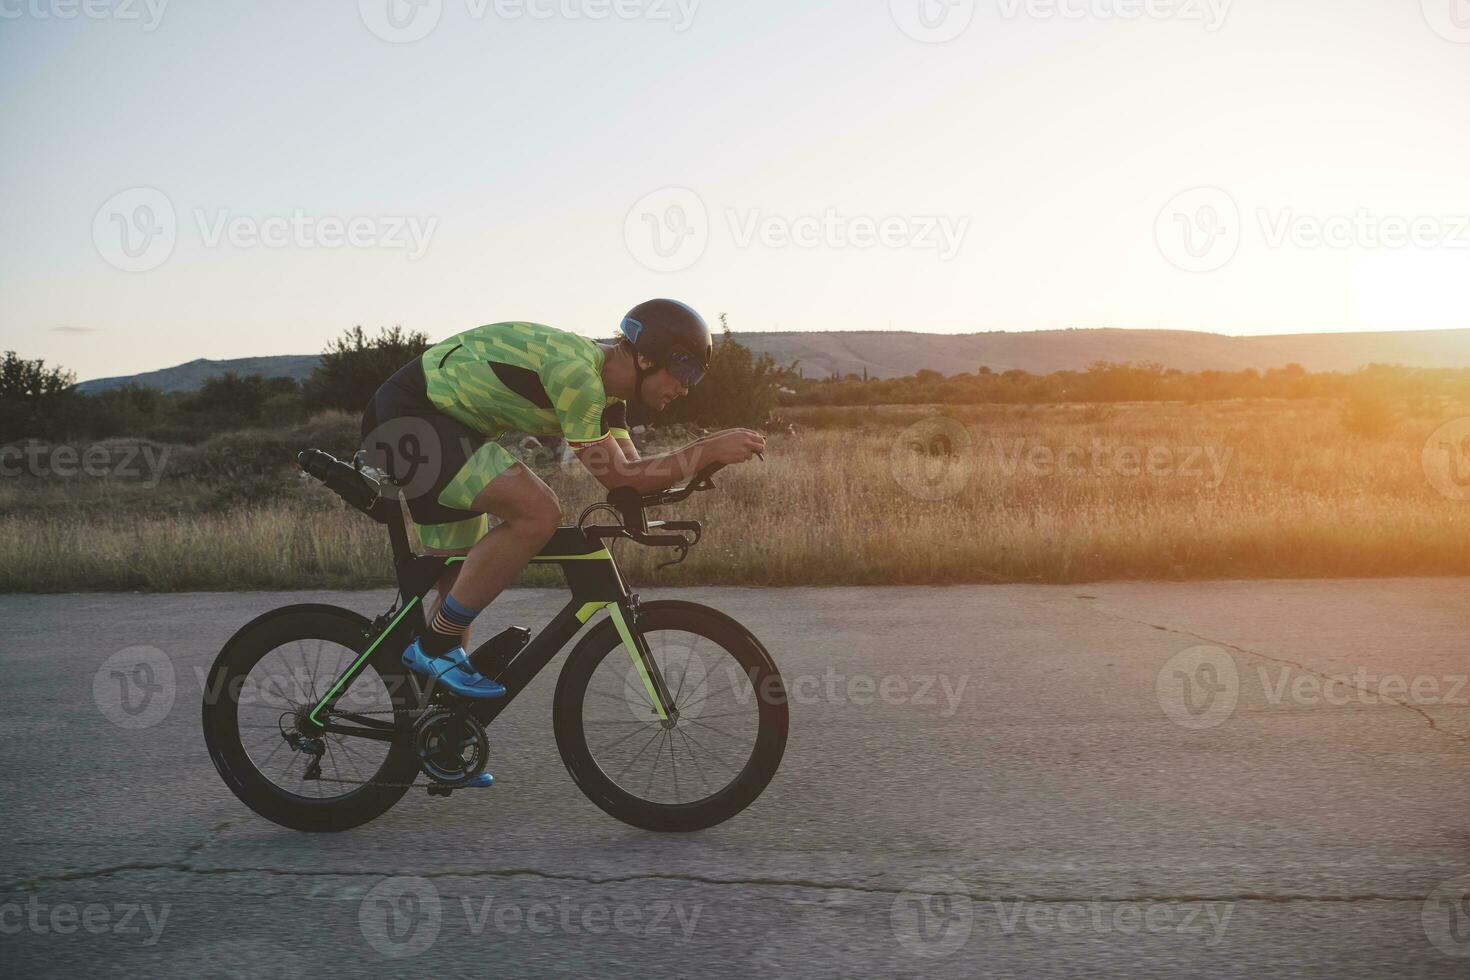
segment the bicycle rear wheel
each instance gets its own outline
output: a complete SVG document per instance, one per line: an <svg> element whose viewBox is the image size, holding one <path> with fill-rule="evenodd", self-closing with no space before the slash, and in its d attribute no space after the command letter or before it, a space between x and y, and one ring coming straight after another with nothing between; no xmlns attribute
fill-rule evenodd
<svg viewBox="0 0 1470 980"><path fill-rule="evenodd" d="M563 760L579 788L604 811L630 825L654 831L692 831L714 826L738 814L758 797L777 772L787 740L788 709L780 675L770 656L742 626L715 610L683 602L650 602L643 606L637 623L679 712L672 723L662 722L612 622L606 622L581 642L571 655L559 679L554 704L555 733Z"/></svg>
<svg viewBox="0 0 1470 980"><path fill-rule="evenodd" d="M283 826L302 831L341 831L366 823L390 809L411 787L420 766L409 734L419 695L407 672L385 651L378 651L338 699L331 716L393 724L398 736L386 741L328 733L317 736L320 752L303 751L298 722L338 676L366 650L370 641L369 622L351 611L325 606L299 606L275 611L248 624L229 641L209 672L203 708L203 726L207 746L218 771L235 795L255 812Z"/></svg>

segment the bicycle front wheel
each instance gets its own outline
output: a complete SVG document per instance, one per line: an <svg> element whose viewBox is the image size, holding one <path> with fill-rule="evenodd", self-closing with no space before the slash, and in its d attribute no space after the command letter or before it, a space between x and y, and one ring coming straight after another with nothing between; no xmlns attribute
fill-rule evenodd
<svg viewBox="0 0 1470 980"><path fill-rule="evenodd" d="M559 678L554 705L555 732L562 758L578 787L601 809L627 824L654 831L693 831L716 825L741 812L760 795L778 770L788 733L788 707L780 673L769 655L742 626L714 610L684 602L653 602L643 605L637 625L672 698L677 713L665 722L654 706L640 672L610 621L604 623L577 646Z"/></svg>

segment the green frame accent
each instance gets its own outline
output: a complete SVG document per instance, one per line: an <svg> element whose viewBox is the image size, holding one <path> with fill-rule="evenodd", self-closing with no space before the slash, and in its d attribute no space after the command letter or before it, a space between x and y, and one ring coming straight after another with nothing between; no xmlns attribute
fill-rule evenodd
<svg viewBox="0 0 1470 980"><path fill-rule="evenodd" d="M577 619L581 622L585 623L595 613L608 605L606 602L590 602L584 604L575 614Z"/></svg>
<svg viewBox="0 0 1470 980"><path fill-rule="evenodd" d="M672 702L659 670L637 632L632 597L612 555L601 539L589 537L580 527L561 526L534 562L561 564L572 598L523 650L500 668L494 678L508 688L505 697L475 702L470 711L484 725L493 720L555 655L571 642L598 610L610 608L614 624L662 720L667 720ZM446 568L464 561L464 556L425 556L408 554L397 562L400 590L406 601L362 654L334 681L327 693L310 709L306 724L329 731L331 722L322 718L385 642L391 650L405 647L426 628L422 600ZM412 675L422 691L427 683Z"/></svg>
<svg viewBox="0 0 1470 980"><path fill-rule="evenodd" d="M663 698L660 694L657 686L651 677L638 643L636 643L620 606L612 605L610 612L611 618L627 652L640 675L651 704L656 708L661 721L667 721L668 717Z"/></svg>
<svg viewBox="0 0 1470 980"><path fill-rule="evenodd" d="M338 679L323 697L313 708L308 717L312 723L323 724L317 716L323 707L332 703L350 680L356 677L373 653L387 636L393 633L397 626L420 601L422 596L413 596L404 606L385 629Z"/></svg>

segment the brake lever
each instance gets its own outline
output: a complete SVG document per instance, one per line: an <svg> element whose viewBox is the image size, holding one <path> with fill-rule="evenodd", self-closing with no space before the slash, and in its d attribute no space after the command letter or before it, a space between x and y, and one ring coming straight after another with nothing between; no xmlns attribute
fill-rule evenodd
<svg viewBox="0 0 1470 980"><path fill-rule="evenodd" d="M678 557L672 560L657 565L654 570L657 572L668 567L679 564L686 560L691 547L682 545L677 548Z"/></svg>
<svg viewBox="0 0 1470 980"><path fill-rule="evenodd" d="M688 538L683 535L660 535L630 532L629 536L632 541L652 547L669 547L688 548L690 544Z"/></svg>

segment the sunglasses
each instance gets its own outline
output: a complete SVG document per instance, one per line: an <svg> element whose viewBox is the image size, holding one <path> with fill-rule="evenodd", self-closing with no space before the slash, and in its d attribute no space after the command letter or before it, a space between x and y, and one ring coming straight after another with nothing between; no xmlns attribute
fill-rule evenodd
<svg viewBox="0 0 1470 980"><path fill-rule="evenodd" d="M682 349L676 349L671 352L667 369L672 376L682 385L687 388L691 388L699 383L706 374L706 370L699 360Z"/></svg>

